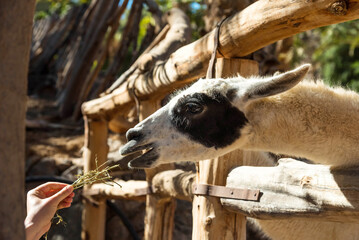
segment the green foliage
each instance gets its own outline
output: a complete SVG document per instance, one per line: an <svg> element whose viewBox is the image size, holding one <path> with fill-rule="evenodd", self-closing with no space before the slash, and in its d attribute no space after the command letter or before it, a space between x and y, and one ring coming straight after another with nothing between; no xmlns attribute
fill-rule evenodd
<svg viewBox="0 0 359 240"><path fill-rule="evenodd" d="M36 20L40 19L45 18L50 15L57 14L61 16L65 15L71 8L75 5L85 4L90 2L90 0L37 0L36 3L36 7L34 19Z"/></svg>
<svg viewBox="0 0 359 240"><path fill-rule="evenodd" d="M157 3L162 11L163 12L169 11L172 7L177 7L184 11L189 18L190 20L192 32L192 40L196 40L204 35L203 31L204 27L204 23L203 18L206 7L202 0L156 0Z"/></svg>
<svg viewBox="0 0 359 240"><path fill-rule="evenodd" d="M319 71L323 79L328 83L334 85L339 85L348 87L359 92L359 21L355 20L340 24L332 25L316 29L308 33L303 33L297 36L295 40L296 57L293 61L300 61L305 53L311 54L313 63L319 65L320 67ZM311 41L317 42L316 46L311 43ZM311 52L310 48L313 48Z"/></svg>
<svg viewBox="0 0 359 240"><path fill-rule="evenodd" d="M155 21L151 16L151 15L148 11L144 10L142 12L142 18L139 24L139 32L137 41L137 45L138 47L140 46L142 41L146 34L147 30L147 28L148 24L155 25Z"/></svg>
<svg viewBox="0 0 359 240"><path fill-rule="evenodd" d="M200 0L156 0L157 3L160 7L163 12L167 11L174 7L177 7L187 5L196 4L201 4L202 1Z"/></svg>
<svg viewBox="0 0 359 240"><path fill-rule="evenodd" d="M351 21L340 24L328 26L317 30L321 37L321 46L314 52L313 59L321 64L322 69L321 72L324 79L331 84L346 86L359 92L359 51L358 47L359 39L359 21Z"/></svg>

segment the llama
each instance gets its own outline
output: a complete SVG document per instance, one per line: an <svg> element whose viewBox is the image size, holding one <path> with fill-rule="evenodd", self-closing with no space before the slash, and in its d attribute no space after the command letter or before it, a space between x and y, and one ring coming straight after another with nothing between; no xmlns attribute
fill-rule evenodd
<svg viewBox="0 0 359 240"><path fill-rule="evenodd" d="M179 93L165 106L127 132L128 143L121 149L121 154L128 155L136 152L143 151L142 155L129 162L129 167L136 168L147 168L156 166L160 164L179 161L196 161L218 157L235 149L252 150L258 164L265 165L273 165L265 152L270 152L306 158L318 163L331 165L335 167L343 167L358 164L359 156L359 94L340 88L330 88L321 83L302 81L311 66L304 65L294 70L268 78L254 77L246 79L239 76L231 79L200 80L187 89ZM301 239L359 239L359 224L349 223L339 223L320 221L311 221L307 219L288 219L284 220L254 220L266 234L274 239L292 240Z"/></svg>
<svg viewBox="0 0 359 240"><path fill-rule="evenodd" d="M200 80L171 99L169 103L127 132L128 143L121 150L121 154L126 155L144 150L145 153L129 162L129 167L136 168L149 168L165 163L181 161L196 161L212 158L223 155L235 149L270 152L306 158L318 163L341 167L359 164L359 95L354 92L340 88L330 88L321 83L302 81L311 66L307 64L294 70L278 75L266 78L254 77L247 79L240 77L228 79L222 79Z"/></svg>

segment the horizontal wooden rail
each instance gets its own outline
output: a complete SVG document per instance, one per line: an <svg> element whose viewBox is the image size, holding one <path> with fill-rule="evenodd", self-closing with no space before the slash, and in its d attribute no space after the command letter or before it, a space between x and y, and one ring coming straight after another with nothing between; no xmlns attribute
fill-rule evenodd
<svg viewBox="0 0 359 240"><path fill-rule="evenodd" d="M331 170L329 166L308 164L292 159L281 159L277 167L249 167L245 166L234 168L228 176L226 187L230 188L251 189L260 189L259 201L250 201L227 198L221 198L221 202L225 209L244 214L251 217L262 219L301 218L315 218L319 220L343 222L359 222L359 167L341 170L337 169ZM103 184L93 184L90 189L84 191L84 195L95 198L120 199L127 199L145 201L145 194L154 194L162 198L169 197L192 201L194 195L192 189L195 183L196 174L177 169L160 172L154 176L150 190L146 181L117 181L122 187Z"/></svg>
<svg viewBox="0 0 359 240"><path fill-rule="evenodd" d="M227 179L227 187L234 187L241 188L260 189L260 198L258 202L248 201L241 201L230 199L221 199L222 205L228 210L239 212L252 217L262 219L276 219L293 217L296 218L320 218L321 220L343 222L354 222L359 223L359 168L352 168L340 170L331 170L330 166L320 165L308 164L292 159L281 159L278 166L274 167L238 167L232 170Z"/></svg>
<svg viewBox="0 0 359 240"><path fill-rule="evenodd" d="M111 185L103 183L98 183L94 184L88 189L84 190L83 195L87 197L90 197L95 199L99 198L114 199L122 199L135 200L144 201L147 193L142 190L147 189L148 185L147 181L133 180L126 181L120 180L116 180L116 184L111 184Z"/></svg>
<svg viewBox="0 0 359 240"><path fill-rule="evenodd" d="M155 194L162 197L172 197L184 200L191 201L193 197L192 192L192 183L194 182L195 174L193 173L177 169L175 170L169 170L158 173L153 177L151 186L148 185L147 181L135 180L126 181L120 180L115 180L117 184L108 185L110 184L98 183L94 184L88 189L84 190L83 195L89 197L96 199L100 198L113 199L124 199L144 201L147 194Z"/></svg>
<svg viewBox="0 0 359 240"><path fill-rule="evenodd" d="M319 0L315 1L297 0L293 1L285 0L261 0L254 3L242 11L229 18L221 25L219 51L223 57L228 58L245 56L271 43L305 31L327 25L339 23L359 18L359 0ZM153 98L155 95L160 96L204 76L206 71L214 44L213 40L214 30L200 39L177 50L163 63L157 65L140 75L136 75L135 87L137 96L141 99ZM130 107L134 105L134 100L124 83L110 94L83 104L83 114L93 118L103 118L110 120L117 114L126 113ZM127 80L132 81L131 77Z"/></svg>

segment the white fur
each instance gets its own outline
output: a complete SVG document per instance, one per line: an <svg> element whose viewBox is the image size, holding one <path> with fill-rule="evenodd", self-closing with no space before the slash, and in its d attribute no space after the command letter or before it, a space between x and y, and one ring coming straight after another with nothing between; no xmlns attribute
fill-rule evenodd
<svg viewBox="0 0 359 240"><path fill-rule="evenodd" d="M309 66L305 66L287 73L269 78L254 78L246 79L238 77L226 80L222 79L200 80L173 98L168 104L140 123L132 130L141 132L146 137L138 144L155 143L159 157L153 166L163 163L179 161L197 161L223 155L235 149L252 150L278 153L307 158L317 163L328 164L334 166L347 166L359 163L359 95L351 91L340 88L331 88L323 84L304 81L295 86L306 74ZM234 106L244 113L249 122L241 131L241 136L231 145L221 148L209 148L191 140L184 134L177 131L170 121L173 108L181 97L198 92L208 94L215 90L220 92L225 96L229 89L236 90L236 96L233 102ZM256 92L260 88L267 88L261 86L268 86L269 92L264 91ZM282 93L276 92L276 85ZM260 93L267 96L261 98Z"/></svg>
<svg viewBox="0 0 359 240"><path fill-rule="evenodd" d="M251 124L241 131L247 136L247 142L240 147L249 150L271 151L272 152L307 158L317 163L339 166L354 165L359 163L359 96L354 92L338 88L330 88L321 83L304 82L285 93L262 99L253 102L247 105L244 110Z"/></svg>
<svg viewBox="0 0 359 240"><path fill-rule="evenodd" d="M304 81L296 85L305 75L309 67L306 65L287 73L269 78L254 77L249 79L239 77L227 79L200 80L190 87L177 95L164 107L136 126L134 130L141 132L145 137L137 144L155 143L159 157L152 166L164 163L178 161L195 161L217 157L236 149L278 153L307 158L317 163L326 164L338 167L354 165L359 163L359 95L351 91L340 88L331 88L320 82L316 83ZM174 106L182 96L198 92L210 94L213 90L219 91L225 96L229 89L236 89L236 96L232 104L243 112L248 120L248 124L241 130L241 137L225 148L207 148L199 143L192 141L185 134L179 133L169 120ZM290 220L265 221L260 219L258 222L264 231L275 239L359 239L359 225L350 223L314 222L309 220ZM256 155L256 159L263 164L269 164L263 155ZM277 90L272 86L278 86Z"/></svg>

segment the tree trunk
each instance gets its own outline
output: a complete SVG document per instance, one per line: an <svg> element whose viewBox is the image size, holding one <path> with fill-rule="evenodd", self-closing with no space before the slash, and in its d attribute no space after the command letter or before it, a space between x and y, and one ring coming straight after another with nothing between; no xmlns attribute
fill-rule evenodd
<svg viewBox="0 0 359 240"><path fill-rule="evenodd" d="M0 14L0 20L1 24L0 33L0 85L2 89L0 93L0 110L2 114L0 116L0 125L2 130L0 136L0 178L1 182L0 195L0 239L25 239L24 225L25 211L24 183L25 149L25 122L26 106L27 78L31 39L32 25L35 6L35 0L23 1L9 1L1 1Z"/></svg>

